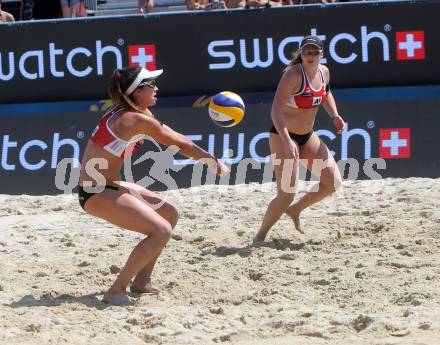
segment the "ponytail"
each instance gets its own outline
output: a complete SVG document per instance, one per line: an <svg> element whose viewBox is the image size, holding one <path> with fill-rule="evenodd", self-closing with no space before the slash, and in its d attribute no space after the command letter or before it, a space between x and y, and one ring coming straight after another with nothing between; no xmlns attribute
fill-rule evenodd
<svg viewBox="0 0 440 345"><path fill-rule="evenodd" d="M288 70L295 65L300 64L303 62L301 55L301 53L299 49L292 54L292 58L288 65L286 67L283 71L284 74L287 70Z"/></svg>
<svg viewBox="0 0 440 345"><path fill-rule="evenodd" d="M128 67L121 69L115 69L112 76L108 89L109 95L113 104L113 105L121 107L130 110L128 111L136 112L148 115L152 115L148 112L148 113L144 110L140 109L135 103L132 98L132 95L126 96L125 92L127 89L136 78L139 73L140 73L141 69L140 67Z"/></svg>

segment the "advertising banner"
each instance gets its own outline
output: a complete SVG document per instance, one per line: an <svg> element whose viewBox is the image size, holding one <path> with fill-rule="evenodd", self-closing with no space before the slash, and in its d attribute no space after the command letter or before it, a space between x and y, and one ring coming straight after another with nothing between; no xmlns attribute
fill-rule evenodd
<svg viewBox="0 0 440 345"><path fill-rule="evenodd" d="M0 103L45 102L102 99L107 97L106 89L113 70L128 65L145 67L149 69L162 68L166 71L159 81L162 96L180 96L213 93L225 90L240 92L273 92L281 74L304 35L317 35L324 41L324 63L330 67L332 88L343 88L437 84L440 80L440 44L437 19L440 8L440 2L414 1L397 2L393 1L287 7L257 10L219 11L157 15L26 22L1 26L0 40L7 43L0 46Z"/></svg>
<svg viewBox="0 0 440 345"><path fill-rule="evenodd" d="M440 156L435 152L440 143L438 132L440 125L438 114L440 98L431 96L439 92L439 87L406 88L366 90L362 93L358 90L334 91L340 113L347 123L342 135L337 135L327 114L322 110L318 113L315 132L334 154L335 159L340 163L346 179L393 177L440 177ZM89 137L109 102L75 102L0 107L2 125L0 129L0 194L56 194L76 187L77 181L71 171L72 165L61 171L62 175L56 183L57 167L63 158L73 158L80 161ZM272 93L242 94L246 107L246 114L241 124L231 128L220 128L210 120L206 106L209 98L201 97L166 98L159 101L158 106L152 109L157 118L188 137L213 154L232 165L232 173L223 183L233 184L252 182L268 182L274 178L269 163L268 130L272 124L270 116ZM131 168L125 172L125 177L145 185L154 190L193 186L213 182L190 161L178 155L170 156L170 151L149 140L126 166ZM163 161L170 157L168 165L154 166L155 162Z"/></svg>

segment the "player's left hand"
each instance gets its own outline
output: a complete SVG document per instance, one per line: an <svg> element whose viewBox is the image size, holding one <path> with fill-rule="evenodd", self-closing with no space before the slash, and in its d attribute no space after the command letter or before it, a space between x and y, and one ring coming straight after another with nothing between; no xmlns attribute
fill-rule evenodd
<svg viewBox="0 0 440 345"><path fill-rule="evenodd" d="M230 171L229 167L224 164L224 163L219 160L217 160L217 167L216 174L219 176L224 176L230 173Z"/></svg>
<svg viewBox="0 0 440 345"><path fill-rule="evenodd" d="M338 115L333 118L333 124L335 125L338 134L341 134L343 129L344 129L345 123L341 116Z"/></svg>

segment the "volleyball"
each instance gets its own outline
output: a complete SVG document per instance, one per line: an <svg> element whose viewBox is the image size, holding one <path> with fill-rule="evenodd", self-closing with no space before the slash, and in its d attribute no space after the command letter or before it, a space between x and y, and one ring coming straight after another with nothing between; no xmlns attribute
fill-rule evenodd
<svg viewBox="0 0 440 345"><path fill-rule="evenodd" d="M208 108L210 117L215 124L222 127L231 127L236 125L241 122L244 116L245 108L244 102L240 96L235 93L228 91L225 91L218 93L211 98Z"/></svg>

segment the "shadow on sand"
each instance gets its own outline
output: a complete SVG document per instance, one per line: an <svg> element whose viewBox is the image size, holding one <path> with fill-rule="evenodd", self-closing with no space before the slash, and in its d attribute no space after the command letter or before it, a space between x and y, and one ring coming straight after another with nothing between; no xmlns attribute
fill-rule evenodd
<svg viewBox="0 0 440 345"><path fill-rule="evenodd" d="M221 246L215 249L215 251L204 252L202 255L208 255L208 254L221 257L225 257L231 255L237 254L242 257L246 257L252 254L253 251L259 248L263 247L270 248L282 251L288 249L291 251L300 251L305 247L306 243L293 243L286 239L274 239L269 242L263 241L259 242L255 242L244 247L235 247Z"/></svg>
<svg viewBox="0 0 440 345"><path fill-rule="evenodd" d="M48 293L39 298L36 298L32 295L26 295L19 300L8 304L3 304L3 306L12 308L33 307L48 307L59 306L64 304L68 304L79 303L91 308L99 310L103 310L113 305L105 303L102 300L99 296L102 296L102 293L97 293L89 294L81 296L76 296L68 294L63 294L55 297L52 293ZM136 294L128 294L134 296L138 294Z"/></svg>

